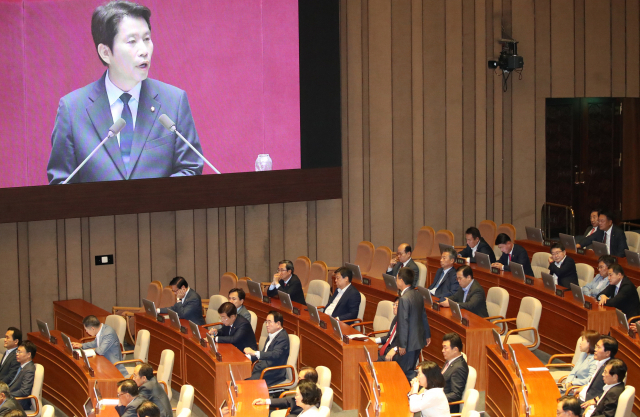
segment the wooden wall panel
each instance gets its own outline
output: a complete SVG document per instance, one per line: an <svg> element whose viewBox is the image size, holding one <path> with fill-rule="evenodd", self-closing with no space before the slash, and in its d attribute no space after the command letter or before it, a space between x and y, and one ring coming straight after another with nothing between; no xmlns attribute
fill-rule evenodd
<svg viewBox="0 0 640 417"><path fill-rule="evenodd" d="M625 15L626 4L625 0L611 0L611 93L612 97L624 97L626 94L626 21Z"/></svg>
<svg viewBox="0 0 640 417"><path fill-rule="evenodd" d="M488 218L487 217L487 129L487 76L491 72L487 71L486 22L486 5L485 0L476 0L474 29L475 27L475 37L474 41L475 47L475 128L474 142L475 140L475 176L476 182L474 191L476 212L475 217L475 225Z"/></svg>
<svg viewBox="0 0 640 417"><path fill-rule="evenodd" d="M246 265L246 275L255 281L268 281L272 275L270 266L273 262L270 258L270 209L269 205L259 205L245 207L245 243ZM280 228L280 235L282 233Z"/></svg>
<svg viewBox="0 0 640 417"><path fill-rule="evenodd" d="M316 201L308 201L307 204L307 219L308 241L308 257L311 259L317 259L317 206ZM341 224L342 217L339 218ZM340 232L340 237L342 234Z"/></svg>
<svg viewBox="0 0 640 417"><path fill-rule="evenodd" d="M52 302L58 299L58 276L57 263L58 259L57 248L57 229L55 220L30 222L27 229L28 237L28 254L29 280L28 289L20 287L21 294L28 291L29 297L31 324L32 328L36 327L36 318L49 322L53 322L52 309L42 307L52 306Z"/></svg>
<svg viewBox="0 0 640 417"><path fill-rule="evenodd" d="M197 209L193 211L194 229L194 250L195 264L194 268L195 274L193 280L198 292L204 297L214 294L210 292L208 280L208 264L207 260L208 254L207 229L207 216L206 209Z"/></svg>
<svg viewBox="0 0 640 417"><path fill-rule="evenodd" d="M575 97L585 97L585 0L574 0L574 55L574 87ZM550 15L549 4L546 2L542 2L539 8L536 3L536 16L540 7L545 12L542 21L536 23L536 32L542 36L544 40L549 40L549 32L546 30L549 23ZM537 66L538 70L547 71L548 65L541 67Z"/></svg>
<svg viewBox="0 0 640 417"><path fill-rule="evenodd" d="M293 203L285 203L283 215L284 223L284 236L283 240L284 244L284 258L292 261L299 256L308 255L307 242L308 242L307 223L307 204L304 202L297 202ZM273 272L276 269L277 265L274 265Z"/></svg>
<svg viewBox="0 0 640 417"><path fill-rule="evenodd" d="M81 237L81 219L78 218L74 219L65 219L65 256L67 287L67 297L70 299L83 298L83 263Z"/></svg>
<svg viewBox="0 0 640 417"><path fill-rule="evenodd" d="M138 249L140 245L138 241L138 214L131 214L129 215L119 215L115 216L115 257L118 261L116 263L116 286L117 292L116 305L123 306L136 306L140 303L140 299L145 297L147 293L147 288L142 288L139 267L140 262L139 260Z"/></svg>
<svg viewBox="0 0 640 417"><path fill-rule="evenodd" d="M551 1L551 61L553 64L551 68L552 86L552 97L573 97L575 92L575 86L574 79L575 75L574 68L574 6L573 2L565 1ZM514 23L513 27L516 32L522 29ZM513 34L515 38L521 41L520 47L526 44ZM525 55L520 48L519 52L524 56L534 56L531 54ZM520 2L523 6L528 2Z"/></svg>
<svg viewBox="0 0 640 417"><path fill-rule="evenodd" d="M220 274L221 266L220 244L219 233L219 208L206 209L207 257L207 267L208 286L209 296L217 293L219 289Z"/></svg>
<svg viewBox="0 0 640 417"><path fill-rule="evenodd" d="M87 301L91 302L91 270L90 245L89 222L89 218L81 218L81 244L82 266L82 279L83 299Z"/></svg>
<svg viewBox="0 0 640 417"><path fill-rule="evenodd" d="M626 88L625 97L636 97L640 96L640 53L638 52L640 49L640 9L638 0L626 0L626 42L625 44L626 48L625 52L626 60Z"/></svg>
<svg viewBox="0 0 640 417"><path fill-rule="evenodd" d="M476 76L475 69L475 15L474 0L463 0L462 5L462 67L471 69L462 73L462 153L460 157L462 165L461 173L462 181L462 221L457 232L457 243L464 244L464 231L470 225L476 225L476 195L475 191L476 183L475 175L476 169L475 165L476 161L475 148L476 141L475 134L476 125L475 121L476 89L475 80Z"/></svg>
<svg viewBox="0 0 640 417"><path fill-rule="evenodd" d="M67 298L66 264L65 230L64 223L64 219L58 219L56 222L57 255L58 279L58 293L60 298ZM0 265L2 265L1 261Z"/></svg>
<svg viewBox="0 0 640 417"><path fill-rule="evenodd" d="M195 255L194 232L194 215L193 210L181 210L175 212L175 227L176 267L176 275L184 277L191 286L197 291L199 291L195 278Z"/></svg>
<svg viewBox="0 0 640 417"><path fill-rule="evenodd" d="M284 204L269 204L269 220L268 224L269 230L269 276L271 277L276 270L279 261L285 259L284 240Z"/></svg>
<svg viewBox="0 0 640 417"><path fill-rule="evenodd" d="M412 120L412 162L413 174L412 178L413 190L413 221L412 242L416 241L418 230L425 224L424 205L424 109L423 70L423 23L422 0L412 0L411 7L411 66L412 100L411 104Z"/></svg>
<svg viewBox="0 0 640 417"><path fill-rule="evenodd" d="M3 312L0 316L0 326L3 330L10 326L20 326L21 309L20 306L20 285L19 262L18 239L18 227L17 223L9 223L5 224L0 224L0 266L0 280L3 284L3 289L0 293L0 305L4 306ZM7 308L6 306L12 306L12 308Z"/></svg>
<svg viewBox="0 0 640 417"><path fill-rule="evenodd" d="M330 266L342 265L343 261L340 246L343 227L340 216L338 216L342 209L342 200L336 199L334 200L327 200L317 201L317 257L311 258L313 261L318 260L324 261Z"/></svg>
<svg viewBox="0 0 640 417"><path fill-rule="evenodd" d="M140 213L138 216L138 252L139 266L138 264L140 287L139 285L141 295L146 295L148 286L152 280L151 265L151 250L150 213ZM166 283L162 283L163 287Z"/></svg>
<svg viewBox="0 0 640 417"><path fill-rule="evenodd" d="M106 255L114 255L114 263L115 261L115 216L101 216L89 218L89 242L90 252L88 261L91 269L91 302L101 308L108 309L117 304L116 293L117 295L116 272L116 268L115 263L110 265L96 265L95 260L95 256Z"/></svg>
<svg viewBox="0 0 640 417"><path fill-rule="evenodd" d="M245 270L245 207L236 207L236 218L235 216L236 222L235 221L236 228L235 232L236 234L236 273L238 277L242 277L246 275ZM306 202L301 203L306 205Z"/></svg>
<svg viewBox="0 0 640 417"><path fill-rule="evenodd" d="M161 282L163 286L167 286L171 279L177 276L176 255L176 220L175 212L159 212L150 214L151 264L152 280L156 280Z"/></svg>
<svg viewBox="0 0 640 417"><path fill-rule="evenodd" d="M586 1L585 2L585 97L611 97L611 6L610 1Z"/></svg>
<svg viewBox="0 0 640 417"><path fill-rule="evenodd" d="M535 2L535 88L536 106L535 110L536 122L536 138L535 153L536 167L535 171L536 185L536 203L534 208L536 217L536 225L541 225L541 208L546 199L546 155L545 126L546 98L551 96L551 79L550 68L551 64L550 51L550 6L551 0L540 0Z"/></svg>
<svg viewBox="0 0 640 417"><path fill-rule="evenodd" d="M237 272L236 243L236 214L235 207L227 207L224 209L220 209L225 211L225 231L226 253L226 271Z"/></svg>

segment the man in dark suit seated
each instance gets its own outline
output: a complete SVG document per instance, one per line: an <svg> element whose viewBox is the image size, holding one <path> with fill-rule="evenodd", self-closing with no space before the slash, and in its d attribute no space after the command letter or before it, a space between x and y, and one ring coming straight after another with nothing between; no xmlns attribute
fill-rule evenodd
<svg viewBox="0 0 640 417"><path fill-rule="evenodd" d="M144 397L140 396L138 387L135 381L130 379L126 379L118 382L117 389L117 393L119 405L114 408L118 413L120 417L137 417L137 408L147 400Z"/></svg>
<svg viewBox="0 0 640 417"><path fill-rule="evenodd" d="M401 267L407 267L411 269L414 273L414 281L412 284L413 289L418 286L419 276L419 269L416 263L412 260L411 256L412 252L412 248L408 243L403 243L398 246L396 256L392 258L389 265L386 273L395 277L396 277Z"/></svg>
<svg viewBox="0 0 640 417"><path fill-rule="evenodd" d="M243 317L238 315L235 305L230 302L225 302L217 309L220 316L220 321L224 324L220 330L212 329L208 333L212 335L216 335L215 341L219 343L232 343L239 351L244 352L245 348L257 349L256 337L250 322Z"/></svg>
<svg viewBox="0 0 640 417"><path fill-rule="evenodd" d="M14 327L9 327L5 334L4 345L5 351L0 362L0 381L8 384L13 380L20 366L16 359L16 349L22 341L22 334L20 330Z"/></svg>
<svg viewBox="0 0 640 417"><path fill-rule="evenodd" d="M339 320L349 320L357 318L361 302L361 296L357 288L351 285L353 275L351 270L344 267L340 267L335 271L334 276L336 285L336 289L329 299L323 312Z"/></svg>
<svg viewBox="0 0 640 417"><path fill-rule="evenodd" d="M444 392L449 402L461 401L467 381L469 371L468 364L461 354L462 348L462 341L459 335L455 333L448 333L443 336L442 351L445 362L442 369L442 373L445 380ZM451 413L458 413L462 407L459 405L453 405L449 407Z"/></svg>
<svg viewBox="0 0 640 417"><path fill-rule="evenodd" d="M301 283L298 277L294 273L294 266L292 262L288 260L283 260L279 262L277 273L274 274L273 280L267 291L267 295L270 297L274 297L278 295L278 291L282 291L290 295L291 301L301 304L306 305L305 299Z"/></svg>
<svg viewBox="0 0 640 417"><path fill-rule="evenodd" d="M145 401L138 407L137 412L137 417L161 417L161 411L157 405L150 401Z"/></svg>
<svg viewBox="0 0 640 417"><path fill-rule="evenodd" d="M456 293L459 288L458 282L456 278L456 269L452 266L454 266L457 255L456 251L452 248L446 248L441 255L440 263L441 267L436 272L433 283L429 288L430 293L434 296L439 298L439 301L443 301L447 297L449 297Z"/></svg>
<svg viewBox="0 0 640 417"><path fill-rule="evenodd" d="M510 271L509 262L515 262L521 264L526 275L533 276L533 271L526 250L519 245L513 243L508 235L504 233L500 233L496 238L496 244L500 249L502 253L501 257L497 262L492 264L492 266L505 271Z"/></svg>
<svg viewBox="0 0 640 417"><path fill-rule="evenodd" d="M610 266L608 271L609 275L609 285L598 295L599 299L599 305L604 306L614 307L622 311L627 317L627 319L640 315L640 300L635 286L624 274L623 268L619 264L615 263Z"/></svg>
<svg viewBox="0 0 640 417"><path fill-rule="evenodd" d="M580 401L575 396L566 395L558 399L557 412L557 417L580 417L582 414L582 410L580 406Z"/></svg>
<svg viewBox="0 0 640 417"><path fill-rule="evenodd" d="M625 384L623 381L627 372L627 366L622 360L615 358L608 361L604 367L603 376L604 386L602 395L597 396L589 401L584 402L581 406L583 408L596 407L590 417L615 417L619 398L625 389Z"/></svg>
<svg viewBox="0 0 640 417"><path fill-rule="evenodd" d="M460 257L467 258L467 262L476 263L475 254L478 252L489 255L491 264L496 262L495 254L491 246L482 238L479 230L475 227L470 227L466 230L465 234L467 246L459 254Z"/></svg>
<svg viewBox="0 0 640 417"><path fill-rule="evenodd" d="M576 237L576 242L580 243L584 245L584 239L590 236L598 231L599 227L599 214L602 210L596 209L590 212L590 226L586 228L586 230L579 241Z"/></svg>
<svg viewBox="0 0 640 417"><path fill-rule="evenodd" d="M269 405L269 410L282 409L290 408L289 416L297 416L304 410L296 404L295 396L286 396L283 398L276 398L272 399L268 398L262 399L257 399L252 402L252 405ZM313 367L303 367L299 373L299 382L306 380L317 384L318 380L318 373Z"/></svg>
<svg viewBox="0 0 640 417"><path fill-rule="evenodd" d="M270 311L267 316L266 325L268 336L267 340L262 351L257 351L248 347L244 349L244 353L253 361L257 360L259 361L254 367L251 376L246 379L253 380L257 380L261 378L261 374L264 369L277 366L286 365L290 351L289 338L287 333L283 328L283 315L278 311ZM264 379L268 387L282 382L286 379L286 369L280 369L266 372L264 376Z"/></svg>
<svg viewBox="0 0 640 417"><path fill-rule="evenodd" d="M228 296L229 302L233 303L236 307L237 315L244 317L247 321L251 322L251 315L249 311L244 305L244 300L245 302L246 295L245 291L241 288L233 288L229 291Z"/></svg>
<svg viewBox="0 0 640 417"><path fill-rule="evenodd" d="M172 407L169 398L162 385L158 383L151 365L146 363L137 365L132 376L132 378L138 387L139 395L154 403L160 409L160 417L173 417Z"/></svg>
<svg viewBox="0 0 640 417"><path fill-rule="evenodd" d="M31 395L35 377L36 365L32 362L36 354L36 345L27 339L26 341L22 341L16 351L16 358L20 366L19 370L12 381L9 385L10 392L12 397L26 397ZM28 410L31 408L31 400L21 400L20 403L23 409Z"/></svg>
<svg viewBox="0 0 640 417"><path fill-rule="evenodd" d="M556 278L556 284L569 289L571 283L578 285L579 284L575 261L571 258L566 256L566 251L563 244L559 242L553 244L550 251L551 255L549 258L549 268L550 274Z"/></svg>
<svg viewBox="0 0 640 417"><path fill-rule="evenodd" d="M21 417L27 417L22 407L18 401L13 398L10 394L10 390L8 386L5 382L0 382L0 416L4 416L12 411L19 412Z"/></svg>
<svg viewBox="0 0 640 417"><path fill-rule="evenodd" d="M468 266L464 266L457 270L457 277L460 287L454 295L444 300L444 301L439 304L444 307L449 307L449 299L459 304L460 309L465 309L483 318L489 316L487 311L485 294L482 286L473 279L473 270Z"/></svg>
<svg viewBox="0 0 640 417"><path fill-rule="evenodd" d="M168 310L170 309L176 312L180 319L190 320L191 321L198 325L204 325L205 323L202 312L202 304L201 297L194 290L190 289L186 280L182 277L179 276L172 279L169 285L177 298L177 302L173 307L158 309L158 312L162 314L167 314Z"/></svg>
<svg viewBox="0 0 640 417"><path fill-rule="evenodd" d="M589 381L580 391L578 397L583 402L602 396L603 391L605 384L603 377L605 365L608 361L614 358L618 350L618 342L612 336L602 336L596 345L594 353L594 358L597 362L597 366L596 371Z"/></svg>
<svg viewBox="0 0 640 417"><path fill-rule="evenodd" d="M625 251L628 247L626 236L623 230L613 224L613 214L607 211L599 212L598 224L599 226L599 230L591 235L583 239L582 244L577 244L576 246L585 248L589 246L594 242L601 242L606 244L610 255L621 257L626 257Z"/></svg>

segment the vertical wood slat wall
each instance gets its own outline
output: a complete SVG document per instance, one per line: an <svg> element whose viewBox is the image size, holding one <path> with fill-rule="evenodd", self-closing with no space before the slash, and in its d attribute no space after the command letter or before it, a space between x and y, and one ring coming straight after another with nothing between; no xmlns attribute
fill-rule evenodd
<svg viewBox="0 0 640 417"><path fill-rule="evenodd" d="M545 158L545 99L549 97L636 97L640 95L639 1L635 0L341 0L341 19L343 171L343 258L350 259L358 242L364 239L394 248L400 243L414 241L419 228L424 225L453 231L457 244L464 244L463 230L486 219L514 224L521 238L527 225L540 225L540 209L545 200L546 167ZM512 73L507 92L502 92L501 78L487 68L488 59L497 59L501 48L496 39L509 36L519 41L518 51L525 61L522 79Z"/></svg>
<svg viewBox="0 0 640 417"><path fill-rule="evenodd" d="M269 281L279 260L306 255L313 261L321 259L331 266L342 264L342 213L341 200L331 200L137 214L0 224L0 282L4 283L0 296L3 312L0 316L0 328L16 326L28 331L37 328L34 321L38 318L53 323L53 301L67 299L82 298L109 311L113 305L139 306L150 281L159 280L165 285L176 275L184 276L203 298L218 293L220 276L227 271L259 281ZM113 254L116 262L112 265L95 266L95 256Z"/></svg>

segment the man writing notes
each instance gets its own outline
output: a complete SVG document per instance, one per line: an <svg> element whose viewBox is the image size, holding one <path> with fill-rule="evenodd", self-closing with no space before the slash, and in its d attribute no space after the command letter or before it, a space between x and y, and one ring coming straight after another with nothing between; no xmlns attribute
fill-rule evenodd
<svg viewBox="0 0 640 417"><path fill-rule="evenodd" d="M392 258L387 270L387 274L391 275L396 277L401 267L407 267L411 269L414 273L414 281L412 284L413 288L417 287L419 278L419 269L416 263L411 259L412 250L411 246L407 243L403 243L399 245L397 250L396 257Z"/></svg>
<svg viewBox="0 0 640 417"><path fill-rule="evenodd" d="M169 132L157 121L160 115L165 114L176 123L177 130L202 154L202 150L185 92L173 86L148 78L154 46L151 38L150 11L147 7L127 1L113 1L96 8L92 15L91 30L98 57L107 69L100 79L67 95L60 100L52 137L52 148L47 169L49 184L60 184L67 178L107 135L112 124L121 117L127 123L118 135L109 139L77 173L70 182L86 182L197 175L202 174L203 160L174 133Z"/></svg>
<svg viewBox="0 0 640 417"><path fill-rule="evenodd" d="M83 318L83 324L85 331L91 336L96 338L94 340L83 344L75 342L71 343L74 349L95 349L96 354L104 356L112 363L122 361L122 352L119 340L114 329L107 325L99 322L96 316L91 315ZM119 364L115 366L125 377L129 375L123 364Z"/></svg>
<svg viewBox="0 0 640 417"><path fill-rule="evenodd" d="M258 351L248 347L244 349L244 353L253 361L258 360L260 361L254 366L251 377L247 378L250 380L256 380L261 379L261 374L264 369L283 365L287 364L290 348L288 333L283 328L283 315L278 311L270 311L266 320L266 326L268 334L268 338L262 350ZM268 387L269 386L280 383L286 379L286 369L279 369L277 370L267 371L263 377Z"/></svg>
<svg viewBox="0 0 640 417"><path fill-rule="evenodd" d="M458 282L456 278L456 270L453 266L457 255L455 250L452 248L446 248L441 255L440 263L441 267L437 271L433 282L429 289L430 293L441 301L442 301L447 297L449 297L456 293L459 288Z"/></svg>
<svg viewBox="0 0 640 417"><path fill-rule="evenodd" d="M485 294L481 285L473 279L473 271L471 267L467 266L462 266L457 272L457 277L460 287L456 293L451 297L444 300L444 301L439 304L444 307L450 307L449 300L451 300L459 304L460 309L465 309L481 317L488 317L489 315L487 311Z"/></svg>
<svg viewBox="0 0 640 417"><path fill-rule="evenodd" d="M533 271L526 250L519 245L513 243L508 235L504 233L500 233L496 238L496 245L500 248L502 255L499 260L491 265L492 266L505 271L510 271L509 262L515 262L521 264L526 275L533 276Z"/></svg>
<svg viewBox="0 0 640 417"><path fill-rule="evenodd" d="M283 260L279 262L278 269L274 275L273 280L267 291L267 295L270 297L274 297L278 295L278 291L282 291L290 295L291 301L301 304L306 305L303 291L301 283L298 277L294 273L294 267L292 262L288 260Z"/></svg>
<svg viewBox="0 0 640 417"><path fill-rule="evenodd" d="M476 263L475 254L478 252L489 255L491 263L495 263L496 259L493 250L485 240L481 237L479 229L475 227L469 227L465 232L467 247L460 252L459 257L466 258L467 262Z"/></svg>
<svg viewBox="0 0 640 417"><path fill-rule="evenodd" d="M351 284L353 275L351 270L344 267L340 267L335 271L334 276L336 285L336 289L329 299L323 312L339 320L351 320L357 318L361 302L361 295L357 289Z"/></svg>
<svg viewBox="0 0 640 417"><path fill-rule="evenodd" d="M581 245L577 243L576 247L588 247L594 242L600 242L605 243L610 253L608 254L619 257L626 257L625 251L628 247L626 236L623 230L613 224L613 214L609 212L600 212L598 219L599 230L589 236L584 238Z"/></svg>
<svg viewBox="0 0 640 417"><path fill-rule="evenodd" d="M198 325L204 325L205 321L202 314L202 304L201 297L194 290L190 289L186 280L182 277L174 277L169 284L169 285L177 298L177 302L171 307L167 308L157 309L158 313L167 314L168 309L175 311L178 315L180 319L184 319L189 320Z"/></svg>

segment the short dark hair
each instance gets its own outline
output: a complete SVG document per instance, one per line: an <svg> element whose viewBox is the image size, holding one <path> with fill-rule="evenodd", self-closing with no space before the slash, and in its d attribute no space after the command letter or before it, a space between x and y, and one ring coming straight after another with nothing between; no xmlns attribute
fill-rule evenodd
<svg viewBox="0 0 640 417"><path fill-rule="evenodd" d="M556 242L551 246L550 251L554 249L559 249L564 252L566 250L564 246L561 242Z"/></svg>
<svg viewBox="0 0 640 417"><path fill-rule="evenodd" d="M0 381L0 394L4 394L7 399L10 395L10 390L8 386L9 385L2 381Z"/></svg>
<svg viewBox="0 0 640 417"><path fill-rule="evenodd" d="M121 393L125 393L129 394L134 397L138 395L139 393L138 387L134 380L130 379L124 379L126 380L122 380L117 383L117 387L120 388Z"/></svg>
<svg viewBox="0 0 640 417"><path fill-rule="evenodd" d="M425 388L428 390L434 388L441 388L445 387L445 381L440 368L435 362L429 361L424 361L419 364L420 370L427 380L427 385Z"/></svg>
<svg viewBox="0 0 640 417"><path fill-rule="evenodd" d="M86 328L96 328L100 327L101 324L97 317L93 315L88 315L90 316L86 316L83 320L83 326Z"/></svg>
<svg viewBox="0 0 640 417"><path fill-rule="evenodd" d="M349 282L352 282L353 274L351 270L345 267L339 267L335 272L335 274L340 274L343 278L346 277L348 278Z"/></svg>
<svg viewBox="0 0 640 417"><path fill-rule="evenodd" d="M121 21L126 17L141 18L145 20L150 30L151 29L150 20L151 10L145 6L137 4L132 2L119 0L120 1L112 1L104 5L99 6L93 11L91 22L91 31L95 46L97 51L99 43L107 46L113 51L114 40L118 32L118 27ZM107 66L107 63L98 55L103 65Z"/></svg>
<svg viewBox="0 0 640 417"><path fill-rule="evenodd" d="M282 327L284 325L284 321L283 316L281 312L276 310L273 310L268 313L268 315L273 315L273 321L276 322L280 322Z"/></svg>
<svg viewBox="0 0 640 417"><path fill-rule="evenodd" d="M138 373L139 376L144 377L149 381L150 380L154 377L154 374L153 367L147 363L143 363L138 366L140 367Z"/></svg>
<svg viewBox="0 0 640 417"><path fill-rule="evenodd" d="M412 252L412 248L410 244L407 244L405 243L404 253L410 253Z"/></svg>
<svg viewBox="0 0 640 417"><path fill-rule="evenodd" d="M617 263L617 258L613 256L609 255L603 255L598 259L598 263L603 262L608 268L612 265L616 263Z"/></svg>
<svg viewBox="0 0 640 417"><path fill-rule="evenodd" d="M621 265L617 263L615 263L608 267L608 269L610 269L616 274L624 274L624 271Z"/></svg>
<svg viewBox="0 0 640 417"><path fill-rule="evenodd" d="M614 216L612 212L607 210L608 211L600 211L598 216L603 215L610 221L614 221Z"/></svg>
<svg viewBox="0 0 640 417"><path fill-rule="evenodd" d="M282 260L278 262L278 266L282 264L285 264L286 266L286 270L289 271L294 272L294 264L289 260Z"/></svg>
<svg viewBox="0 0 640 417"><path fill-rule="evenodd" d="M505 233L500 233L496 238L495 245L506 244L506 243L511 241L511 238Z"/></svg>
<svg viewBox="0 0 640 417"><path fill-rule="evenodd" d="M457 334L453 332L449 333L448 333L443 336L443 342L445 341L449 341L450 343L450 347L453 348L457 348L461 353L463 347L461 337Z"/></svg>
<svg viewBox="0 0 640 417"><path fill-rule="evenodd" d="M318 374L315 368L311 367L303 367L300 371L300 373L305 372L305 374L303 380L307 380L317 384L318 380Z"/></svg>
<svg viewBox="0 0 640 417"><path fill-rule="evenodd" d="M137 409L137 413L138 417L160 417L160 410L158 406L152 402L147 400L140 405Z"/></svg>
<svg viewBox="0 0 640 417"><path fill-rule="evenodd" d="M37 349L36 345L31 341L29 340L24 340L18 345L24 347L25 351L31 355L31 359L33 360L34 359L36 355Z"/></svg>
<svg viewBox="0 0 640 417"><path fill-rule="evenodd" d="M218 311L219 314L223 314L223 313L228 316L237 315L237 309L235 305L230 302L226 302L222 304L219 306Z"/></svg>
<svg viewBox="0 0 640 417"><path fill-rule="evenodd" d="M470 277L473 278L473 271L471 267L467 265L466 265L457 270L460 272L462 272L463 276L466 278Z"/></svg>
<svg viewBox="0 0 640 417"><path fill-rule="evenodd" d="M169 284L171 286L175 285L178 289L180 289L184 287L186 287L188 288L189 286L187 282L184 277L178 276L172 279Z"/></svg>
<svg viewBox="0 0 640 417"><path fill-rule="evenodd" d="M304 380L299 383L297 387L299 390L302 397L302 403L309 405L319 405L322 395L321 389L317 387L316 383L310 381Z"/></svg>
<svg viewBox="0 0 640 417"><path fill-rule="evenodd" d="M412 285L414 280L415 274L414 272L411 268L403 267L399 270L397 277L403 281L406 285Z"/></svg>
<svg viewBox="0 0 640 417"><path fill-rule="evenodd" d="M10 327L6 330L8 331L12 331L12 337L13 339L18 341L18 345L19 344L22 342L22 338L23 336L21 330L15 327Z"/></svg>
<svg viewBox="0 0 640 417"><path fill-rule="evenodd" d="M569 395L566 395L559 398L558 402L562 403L562 411L570 411L577 416L581 415L582 411L578 397L573 396Z"/></svg>
<svg viewBox="0 0 640 417"><path fill-rule="evenodd" d="M442 253L448 253L449 255L449 259L453 260L457 257L457 253L455 249L452 247L447 247L446 249L445 247Z"/></svg>
<svg viewBox="0 0 640 417"><path fill-rule="evenodd" d="M627 374L627 366L621 359L615 358L611 359L605 363L605 366L611 366L609 373L611 375L618 375L618 382L622 382Z"/></svg>
<svg viewBox="0 0 640 417"><path fill-rule="evenodd" d="M603 343L603 347L605 352L610 352L610 358L614 358L617 353L618 349L618 343L616 339L612 337L607 335L603 335L600 339Z"/></svg>
<svg viewBox="0 0 640 417"><path fill-rule="evenodd" d="M590 210L589 214L594 213L592 212L596 212L598 216L602 210L600 208L596 208L591 210Z"/></svg>
<svg viewBox="0 0 640 417"><path fill-rule="evenodd" d="M241 288L231 288L233 289L229 290L228 295L229 295L234 292L235 292L238 294L238 298L241 300L245 300L246 296L246 295L245 291Z"/></svg>
<svg viewBox="0 0 640 417"><path fill-rule="evenodd" d="M479 230L477 227L471 226L473 227L469 227L465 232L465 235L469 234L473 236L472 237L473 239L477 239L481 238L481 235Z"/></svg>

